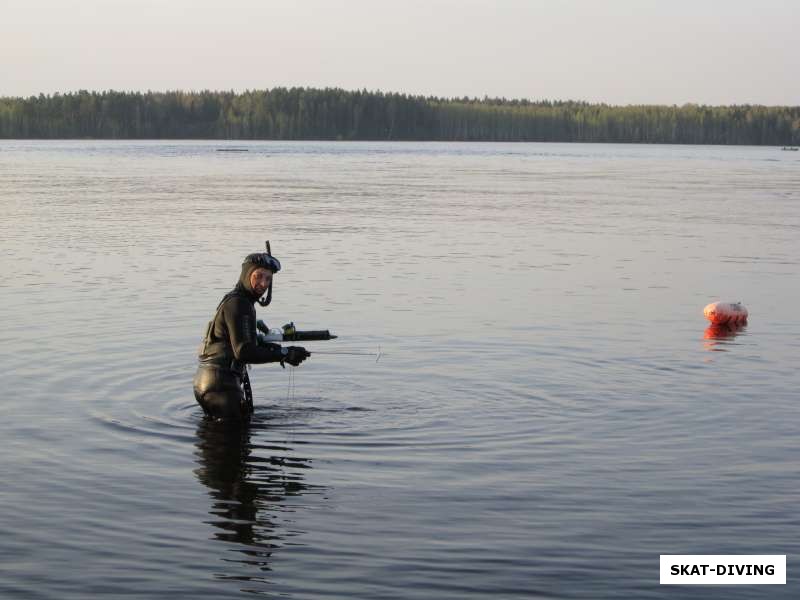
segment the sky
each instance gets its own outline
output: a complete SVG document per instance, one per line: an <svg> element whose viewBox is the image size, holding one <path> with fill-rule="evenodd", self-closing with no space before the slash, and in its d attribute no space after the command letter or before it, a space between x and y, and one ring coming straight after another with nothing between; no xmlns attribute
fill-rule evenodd
<svg viewBox="0 0 800 600"><path fill-rule="evenodd" d="M407 0L390 2L382 0L0 0L0 96L23 96L80 90L241 90L296 86L378 90L445 97L496 97L604 102L611 104L735 104L800 105L800 51L796 45L800 28L800 0L584 0Z"/></svg>

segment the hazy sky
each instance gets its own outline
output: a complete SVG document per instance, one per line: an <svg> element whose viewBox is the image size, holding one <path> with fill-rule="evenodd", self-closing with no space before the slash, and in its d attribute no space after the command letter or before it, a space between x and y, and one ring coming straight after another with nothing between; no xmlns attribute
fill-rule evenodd
<svg viewBox="0 0 800 600"><path fill-rule="evenodd" d="M613 103L800 104L800 0L614 0L502 0L486 1L458 0L280 0L0 0L0 95L25 95L79 90L253 89L280 86L330 86L444 96L499 96L538 99L577 99Z"/></svg>

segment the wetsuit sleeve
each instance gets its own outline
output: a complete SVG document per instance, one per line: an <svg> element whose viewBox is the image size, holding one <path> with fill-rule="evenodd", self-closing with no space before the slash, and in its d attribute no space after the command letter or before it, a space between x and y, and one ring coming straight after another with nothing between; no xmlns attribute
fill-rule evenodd
<svg viewBox="0 0 800 600"><path fill-rule="evenodd" d="M232 298L225 303L222 309L222 313L230 338L230 342L236 360L245 363L259 363L278 362L284 358L279 345L259 346L256 335L256 321L254 308L245 300L240 298Z"/></svg>

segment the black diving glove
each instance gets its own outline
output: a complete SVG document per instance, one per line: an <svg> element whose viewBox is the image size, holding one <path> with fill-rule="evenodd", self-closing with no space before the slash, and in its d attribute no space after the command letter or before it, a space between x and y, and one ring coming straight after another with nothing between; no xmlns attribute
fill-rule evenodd
<svg viewBox="0 0 800 600"><path fill-rule="evenodd" d="M284 362L286 362L293 366L297 367L311 355L304 347L292 346L284 349L287 351L284 358L281 362L282 366Z"/></svg>

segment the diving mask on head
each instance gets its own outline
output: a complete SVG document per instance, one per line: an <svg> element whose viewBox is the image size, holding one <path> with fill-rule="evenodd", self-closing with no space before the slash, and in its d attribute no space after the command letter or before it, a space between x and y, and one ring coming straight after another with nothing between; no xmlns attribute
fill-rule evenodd
<svg viewBox="0 0 800 600"><path fill-rule="evenodd" d="M276 273L281 270L281 265L278 259L271 255L270 243L266 240L266 252L249 254L245 259L244 264L252 264L259 268L264 268ZM260 305L265 307L269 305L271 301L273 283L271 279L266 296L257 300Z"/></svg>
<svg viewBox="0 0 800 600"><path fill-rule="evenodd" d="M244 262L255 265L259 268L264 268L276 273L280 271L281 265L278 259L266 253L254 253L247 256Z"/></svg>

